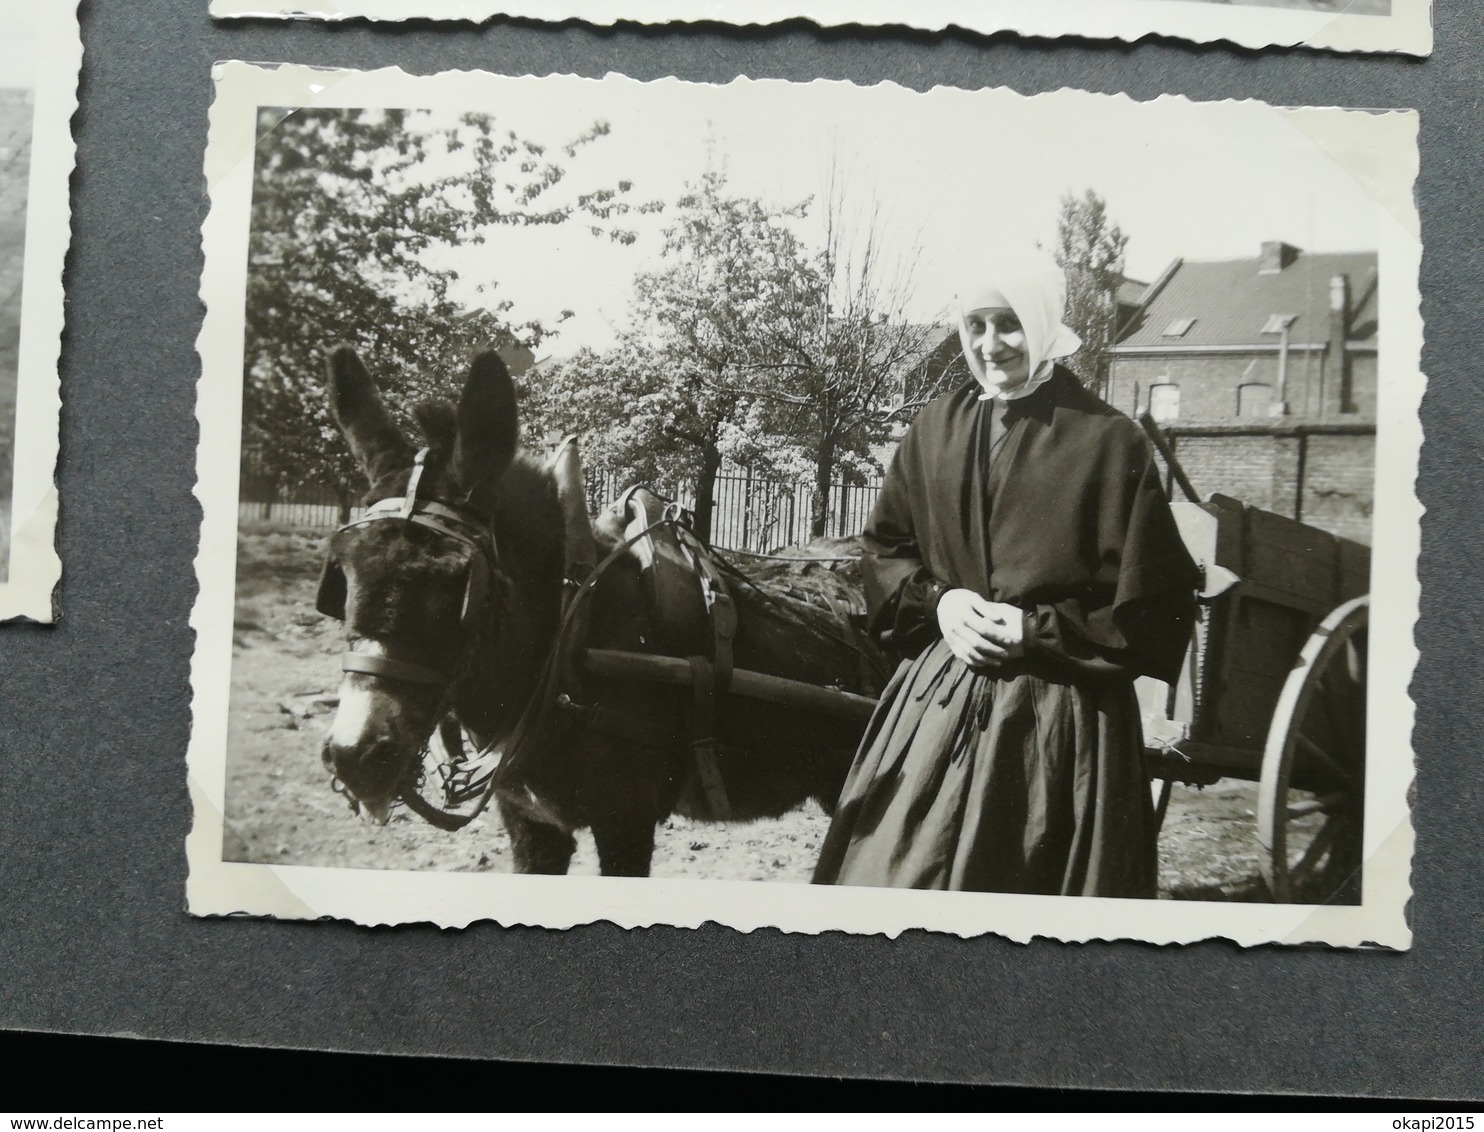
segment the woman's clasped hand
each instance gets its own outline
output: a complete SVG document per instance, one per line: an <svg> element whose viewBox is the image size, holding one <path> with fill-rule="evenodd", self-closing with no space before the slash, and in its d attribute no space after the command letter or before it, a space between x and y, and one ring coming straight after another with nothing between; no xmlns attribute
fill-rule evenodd
<svg viewBox="0 0 1484 1132"><path fill-rule="evenodd" d="M1005 603L989 601L969 588L955 588L945 592L937 605L937 619L945 642L956 657L972 668L995 667L1004 661L1024 655L1024 613L1018 607Z"/></svg>

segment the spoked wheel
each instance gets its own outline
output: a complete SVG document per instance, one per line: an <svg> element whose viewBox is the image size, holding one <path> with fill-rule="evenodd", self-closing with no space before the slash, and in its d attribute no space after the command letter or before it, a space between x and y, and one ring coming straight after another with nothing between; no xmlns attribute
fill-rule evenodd
<svg viewBox="0 0 1484 1132"><path fill-rule="evenodd" d="M439 828L452 831L461 828L482 812L488 802L491 777L498 765L498 756L481 750L451 713L442 719L431 735L423 752L422 766L415 786L405 789L402 798L412 811Z"/></svg>
<svg viewBox="0 0 1484 1132"><path fill-rule="evenodd" d="M1260 784L1258 819L1264 877L1274 901L1303 903L1360 904L1366 744L1366 693L1368 597L1359 597L1335 609L1309 638L1279 697L1266 744Z"/></svg>

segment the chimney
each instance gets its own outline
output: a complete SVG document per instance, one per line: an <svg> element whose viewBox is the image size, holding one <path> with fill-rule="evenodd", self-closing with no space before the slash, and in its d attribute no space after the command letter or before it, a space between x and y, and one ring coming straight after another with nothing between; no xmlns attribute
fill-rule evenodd
<svg viewBox="0 0 1484 1132"><path fill-rule="evenodd" d="M1341 323L1342 332L1348 332L1349 304L1349 284L1348 277L1342 274L1337 274L1331 278L1329 285L1330 301L1330 306L1332 321L1337 317Z"/></svg>
<svg viewBox="0 0 1484 1132"><path fill-rule="evenodd" d="M1299 249L1280 241L1267 241L1262 244L1259 265L1259 274L1277 274L1293 263L1299 253Z"/></svg>
<svg viewBox="0 0 1484 1132"><path fill-rule="evenodd" d="M1335 390L1338 410L1342 414L1355 412L1352 384L1352 369L1346 345L1349 336L1351 313L1350 285L1347 275L1338 274L1331 277L1329 284L1329 337L1326 368L1333 367L1332 372L1326 375L1326 384Z"/></svg>

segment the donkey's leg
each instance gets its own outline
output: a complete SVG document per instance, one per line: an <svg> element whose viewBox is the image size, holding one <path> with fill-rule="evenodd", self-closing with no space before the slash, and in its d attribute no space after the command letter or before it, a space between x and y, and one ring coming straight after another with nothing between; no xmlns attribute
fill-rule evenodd
<svg viewBox="0 0 1484 1132"><path fill-rule="evenodd" d="M657 824L674 809L673 776L664 753L629 742L604 738L588 747L587 764L591 769L585 784L585 805L597 850L602 875L649 877Z"/></svg>
<svg viewBox="0 0 1484 1132"><path fill-rule="evenodd" d="M652 813L631 811L610 813L594 821L592 828L602 874L606 876L649 877L654 844L657 820Z"/></svg>
<svg viewBox="0 0 1484 1132"><path fill-rule="evenodd" d="M566 830L533 817L525 808L501 798L497 802L502 822L511 842L514 869L516 873L562 875L567 872L576 847L575 838Z"/></svg>

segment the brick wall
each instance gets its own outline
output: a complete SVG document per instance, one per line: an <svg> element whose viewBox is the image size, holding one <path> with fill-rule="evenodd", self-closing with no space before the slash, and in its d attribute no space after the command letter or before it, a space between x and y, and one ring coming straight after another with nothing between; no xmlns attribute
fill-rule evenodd
<svg viewBox="0 0 1484 1132"><path fill-rule="evenodd" d="M1374 490L1374 429L1361 425L1300 424L1275 422L1265 425L1255 423L1245 432L1236 426L1190 425L1171 427L1169 437L1176 457L1202 498L1218 492L1370 546ZM1183 498L1178 489L1171 485L1171 498Z"/></svg>
<svg viewBox="0 0 1484 1132"><path fill-rule="evenodd" d="M1351 404L1357 416L1372 421L1376 420L1377 406L1377 354L1373 352L1357 353L1351 354Z"/></svg>
<svg viewBox="0 0 1484 1132"><path fill-rule="evenodd" d="M1375 438L1371 436L1326 435L1317 434L1309 437L1303 498L1303 521L1370 546L1374 490Z"/></svg>
<svg viewBox="0 0 1484 1132"><path fill-rule="evenodd" d="M1246 420L1237 416L1238 390L1244 383L1266 383L1276 401L1278 382L1278 354L1273 351L1248 353L1175 355L1115 355L1110 373L1110 403L1132 417L1148 407L1150 386L1173 381L1180 389L1179 421ZM1293 351L1288 359L1286 397L1290 417L1313 419L1344 419L1353 416L1374 420L1376 373L1374 355L1353 355L1350 382L1351 401L1357 413L1339 413L1339 378L1325 351Z"/></svg>

